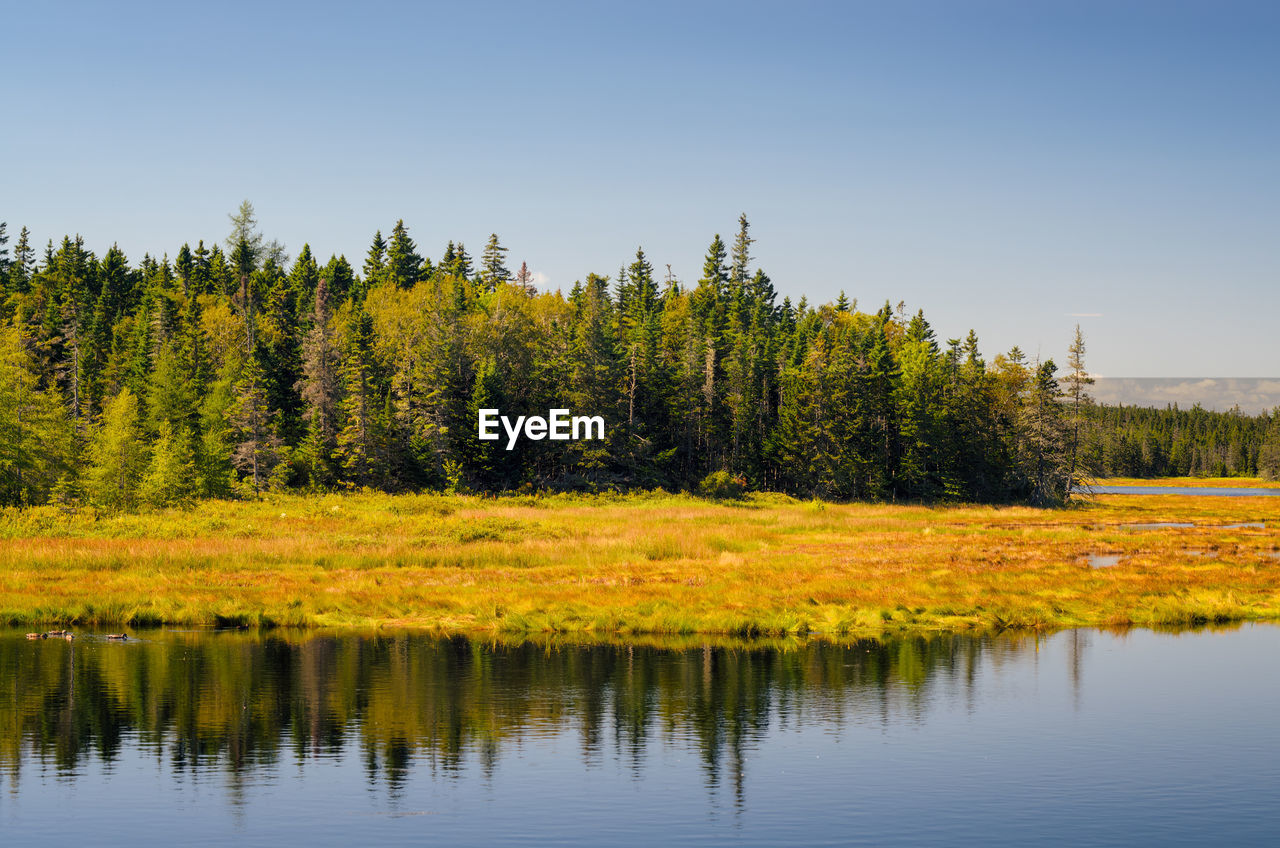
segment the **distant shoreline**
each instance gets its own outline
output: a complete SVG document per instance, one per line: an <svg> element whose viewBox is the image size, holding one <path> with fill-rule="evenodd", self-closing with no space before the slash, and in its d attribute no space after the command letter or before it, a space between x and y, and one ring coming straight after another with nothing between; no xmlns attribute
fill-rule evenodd
<svg viewBox="0 0 1280 848"><path fill-rule="evenodd" d="M1114 405L1162 408L1175 404L1181 409L1189 409L1198 404L1207 411L1227 412L1238 406L1243 414L1254 415L1268 412L1280 406L1280 377L1236 378L1203 378L1197 377L1173 378L1096 377L1090 391L1097 402Z"/></svg>

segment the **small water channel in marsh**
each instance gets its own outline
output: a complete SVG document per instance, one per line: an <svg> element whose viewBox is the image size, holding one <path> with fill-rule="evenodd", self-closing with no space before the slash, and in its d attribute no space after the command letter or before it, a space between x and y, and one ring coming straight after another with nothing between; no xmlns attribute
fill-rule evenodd
<svg viewBox="0 0 1280 848"><path fill-rule="evenodd" d="M699 637L587 645L541 640L508 643L396 633L140 631L126 643L83 632L73 639L26 640L22 632L0 631L0 828L5 844L363 845L425 843L446 845L1115 844L1261 844L1280 828L1280 725L1273 713L1280 696L1280 627L1257 625L1217 630L918 636L838 643L786 641L747 643Z"/></svg>

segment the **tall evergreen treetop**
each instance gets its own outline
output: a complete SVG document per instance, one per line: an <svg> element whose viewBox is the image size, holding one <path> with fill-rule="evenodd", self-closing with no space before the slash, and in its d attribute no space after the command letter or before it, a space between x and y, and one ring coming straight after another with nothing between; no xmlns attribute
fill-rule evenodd
<svg viewBox="0 0 1280 848"><path fill-rule="evenodd" d="M9 251L7 244L9 239L6 233L7 222L0 221L0 299L2 299L4 293L7 288L9 265L10 267Z"/></svg>
<svg viewBox="0 0 1280 848"><path fill-rule="evenodd" d="M749 235L749 223L744 212L739 218L739 230L732 250L731 281L736 287L742 287L748 279L748 266L751 260L750 245L756 240Z"/></svg>
<svg viewBox="0 0 1280 848"><path fill-rule="evenodd" d="M430 271L429 267L424 267L424 258L418 254L415 243L409 235L402 218L394 226L391 239L387 247L386 278L389 283L400 288L410 288L421 279L429 275Z"/></svg>
<svg viewBox="0 0 1280 848"><path fill-rule="evenodd" d="M702 275L699 280L700 285L708 287L718 301L723 297L725 287L729 280L729 276L725 266L726 254L725 244L718 233L710 245L704 260Z"/></svg>
<svg viewBox="0 0 1280 848"><path fill-rule="evenodd" d="M363 283L366 290L372 288L381 282L386 270L387 264L386 260L387 244L379 230L376 231L366 257L362 270Z"/></svg>
<svg viewBox="0 0 1280 848"><path fill-rule="evenodd" d="M494 291L500 285L507 282L511 279L511 273L505 265L505 257L508 249L500 245L498 237L496 233L490 235L482 254L480 276L487 290Z"/></svg>

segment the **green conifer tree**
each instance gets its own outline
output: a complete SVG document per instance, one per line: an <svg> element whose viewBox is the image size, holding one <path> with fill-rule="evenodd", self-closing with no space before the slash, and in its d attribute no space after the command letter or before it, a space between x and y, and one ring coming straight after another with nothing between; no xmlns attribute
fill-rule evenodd
<svg viewBox="0 0 1280 848"><path fill-rule="evenodd" d="M430 276L429 262L424 268L424 258L417 252L415 243L409 236L408 231L401 218L394 226L391 239L387 249L387 256L385 278L390 284L400 288L410 288L420 280Z"/></svg>
<svg viewBox="0 0 1280 848"><path fill-rule="evenodd" d="M136 396L126 387L108 401L103 412L101 422L93 435L90 449L91 465L86 483L87 493L93 501L109 509L127 510L137 505L139 487L148 459L142 435L140 405Z"/></svg>
<svg viewBox="0 0 1280 848"><path fill-rule="evenodd" d="M168 421L162 421L151 454L151 460L140 482L139 495L141 501L155 507L187 504L196 493L195 480L195 462L188 440L184 434L174 432Z"/></svg>
<svg viewBox="0 0 1280 848"><path fill-rule="evenodd" d="M496 290L499 286L510 281L512 275L505 264L505 257L508 249L500 245L497 234L491 234L482 253L480 275L481 279L486 290L491 292Z"/></svg>

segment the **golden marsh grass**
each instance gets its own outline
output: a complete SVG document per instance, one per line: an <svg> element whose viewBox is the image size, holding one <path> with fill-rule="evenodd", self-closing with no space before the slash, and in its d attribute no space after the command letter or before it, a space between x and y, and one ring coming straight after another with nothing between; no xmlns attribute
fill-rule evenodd
<svg viewBox="0 0 1280 848"><path fill-rule="evenodd" d="M898 630L956 630L997 627L1146 626L1280 619L1280 498L1103 495L1069 509L817 503L766 494L727 504L668 494L488 499L462 496L365 494L274 497L260 502L206 501L190 509L106 516L44 508L0 512L0 619L12 624L246 624L357 627L422 627L444 632L635 634L872 635ZM1115 567L1091 568L1087 556L1094 553L1120 556ZM1165 522L1195 524L1191 527L1140 527Z"/></svg>

